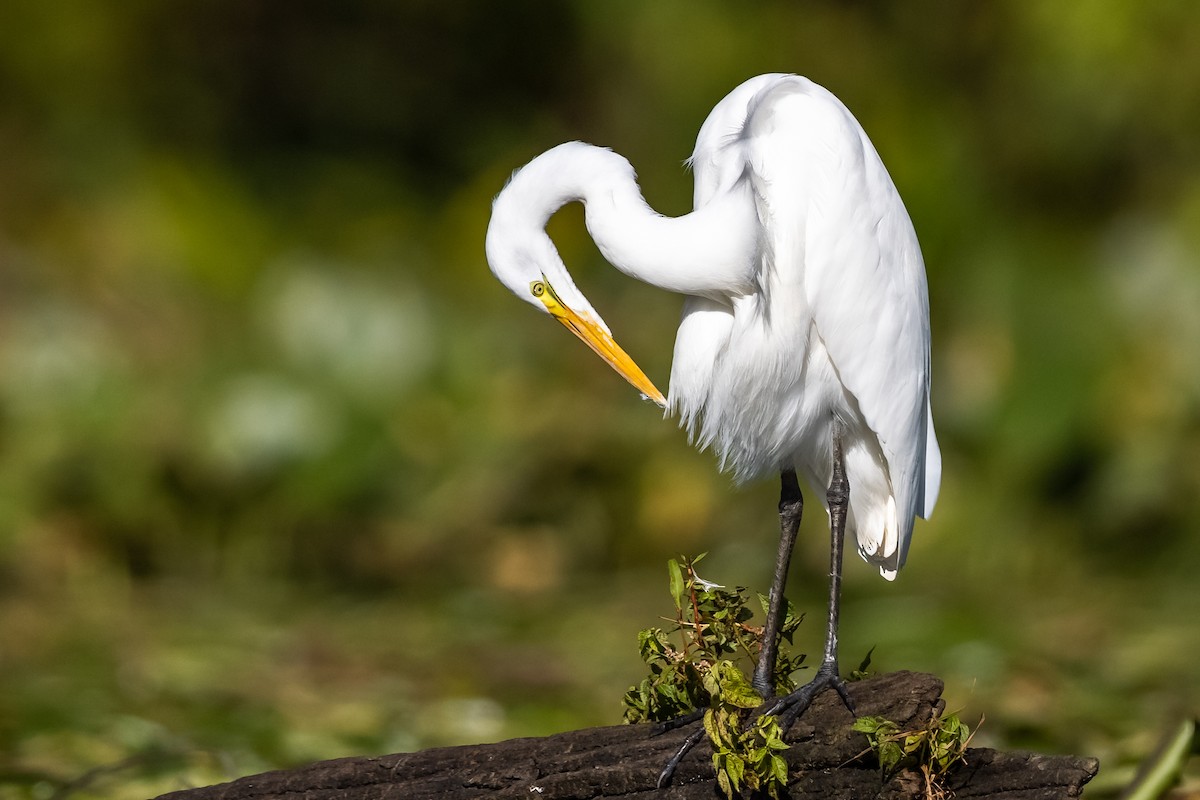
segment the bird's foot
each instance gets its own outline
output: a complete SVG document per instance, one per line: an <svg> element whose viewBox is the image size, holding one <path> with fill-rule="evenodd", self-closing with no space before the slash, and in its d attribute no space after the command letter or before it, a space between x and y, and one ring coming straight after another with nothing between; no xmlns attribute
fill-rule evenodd
<svg viewBox="0 0 1200 800"><path fill-rule="evenodd" d="M786 733L821 693L829 689L835 690L851 715L857 717L853 702L849 695L845 682L839 677L836 661L827 661L818 670L811 681L785 696L771 699L763 703L754 716L775 715L779 717L781 730ZM701 725L686 738L661 771L657 783L657 788L662 789L668 786L680 762L706 735L706 729ZM655 733L660 734L696 723L703 717L704 709L699 709L695 712L661 723Z"/></svg>
<svg viewBox="0 0 1200 800"><path fill-rule="evenodd" d="M699 708L689 713L683 714L677 717L663 721L657 723L653 732L655 737L676 729L687 726L702 719L706 708Z"/></svg>
<svg viewBox="0 0 1200 800"><path fill-rule="evenodd" d="M781 729L786 733L796 721L811 705L818 695L831 688L835 690L851 715L857 716L853 702L850 697L845 682L839 677L836 661L826 661L818 670L811 681L787 695L764 704L762 714L772 714L779 717Z"/></svg>
<svg viewBox="0 0 1200 800"><path fill-rule="evenodd" d="M656 787L661 790L669 785L678 766L682 760L701 740L706 734L706 729L701 723L685 740L664 766L657 780ZM670 729L665 727L660 732L695 723L703 718L703 709L700 709L699 716L691 715L686 715L663 725L671 725Z"/></svg>

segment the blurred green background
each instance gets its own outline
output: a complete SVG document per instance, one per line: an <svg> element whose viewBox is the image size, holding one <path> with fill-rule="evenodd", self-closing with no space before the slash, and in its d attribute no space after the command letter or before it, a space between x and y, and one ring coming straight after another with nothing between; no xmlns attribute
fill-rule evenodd
<svg viewBox="0 0 1200 800"><path fill-rule="evenodd" d="M311 760L534 735L620 720L620 694L642 676L634 635L669 611L665 559L707 550L706 578L765 589L776 538L774 482L739 487L567 333L513 299L489 274L481 251L491 200L511 170L561 140L611 145L633 162L650 203L668 215L689 210L692 183L681 165L709 108L743 79L765 71L802 72L839 94L868 130L905 198L925 251L931 292L936 416L946 463L939 508L917 531L908 566L893 585L848 558L841 648L847 669L875 645L875 668L931 670L946 678L949 705L983 724L976 743L1101 756L1111 786L1171 721L1200 708L1200 54L1200 5L1104 0L1070 3L400 2L7 0L0 9L0 795L138 798ZM681 299L634 283L603 265L572 207L550 225L566 261L628 350L664 389ZM793 570L791 596L811 616L801 647L818 654L827 542L822 515L810 511Z"/></svg>

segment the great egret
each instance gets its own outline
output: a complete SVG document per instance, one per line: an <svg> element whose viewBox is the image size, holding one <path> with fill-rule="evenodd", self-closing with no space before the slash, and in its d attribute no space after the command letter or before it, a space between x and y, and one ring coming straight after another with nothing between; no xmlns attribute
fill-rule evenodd
<svg viewBox="0 0 1200 800"><path fill-rule="evenodd" d="M754 686L765 697L773 696L772 674L788 566L804 503L795 474L828 491L822 501L830 516L831 552L829 611L823 662L812 681L776 703L789 723L823 690L832 686L850 704L837 670L837 635L843 537L853 531L860 555L891 580L905 561L915 516L927 517L934 507L942 465L929 407L930 339L926 277L917 238L903 203L879 156L856 119L832 93L802 76L770 73L747 80L716 105L701 128L690 161L695 177L693 212L673 219L659 215L644 200L629 161L610 150L574 141L553 147L517 171L495 199L485 245L492 273L512 292L565 325L647 397L677 416L696 444L711 448L740 481L781 473L780 544ZM544 227L556 210L575 200L584 203L587 228L604 257L616 268L646 283L685 296L666 399L613 339L608 327L573 282Z"/></svg>

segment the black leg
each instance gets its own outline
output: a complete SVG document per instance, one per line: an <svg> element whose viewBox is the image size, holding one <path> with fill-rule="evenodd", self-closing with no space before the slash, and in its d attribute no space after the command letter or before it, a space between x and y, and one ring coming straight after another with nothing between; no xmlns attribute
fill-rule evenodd
<svg viewBox="0 0 1200 800"><path fill-rule="evenodd" d="M669 785L675 771L685 755L698 744L701 739L706 735L706 729L701 725L697 730L691 733L669 760L660 774L656 784L658 789L664 789Z"/></svg>
<svg viewBox="0 0 1200 800"><path fill-rule="evenodd" d="M844 538L850 488L845 472L841 424L835 421L833 427L833 467L831 480L827 495L831 524L831 548L829 604L825 646L822 663L812 681L776 703L766 713L781 713L781 725L786 731L821 692L828 688L834 688L853 715L854 708L838 670L838 634Z"/></svg>
<svg viewBox="0 0 1200 800"><path fill-rule="evenodd" d="M784 594L792 552L801 521L803 509L803 499L794 470L786 470L781 475L781 492L779 506L780 536L773 578L769 595L767 616L762 635L761 647L752 682L753 687L765 700L775 695L774 670L778 649L780 631L786 612L786 602Z"/></svg>

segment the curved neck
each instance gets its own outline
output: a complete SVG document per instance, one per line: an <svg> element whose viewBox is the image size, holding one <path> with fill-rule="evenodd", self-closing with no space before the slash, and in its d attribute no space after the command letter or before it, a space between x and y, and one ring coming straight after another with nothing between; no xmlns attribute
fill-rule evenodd
<svg viewBox="0 0 1200 800"><path fill-rule="evenodd" d="M609 150L573 141L544 152L515 174L497 200L492 214L506 216L509 224L545 238L544 227L552 215L565 204L577 201L584 203L587 229L603 255L611 264L632 277L666 290L687 294L730 296L750 289L757 246L757 214L748 182L743 181L694 212L675 218L661 216L647 204L636 181L635 171L625 158Z"/></svg>

